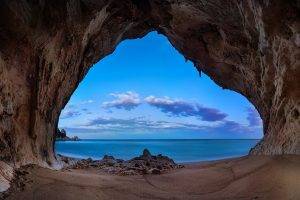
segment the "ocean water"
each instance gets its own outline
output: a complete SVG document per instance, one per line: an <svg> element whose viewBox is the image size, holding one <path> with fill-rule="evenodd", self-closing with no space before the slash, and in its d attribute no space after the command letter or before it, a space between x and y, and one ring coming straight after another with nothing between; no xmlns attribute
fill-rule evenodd
<svg viewBox="0 0 300 200"><path fill-rule="evenodd" d="M166 155L172 158L176 162L182 163L187 162L191 162L213 160L242 156L247 155L250 149L255 146L259 140L246 140L244 139L240 140L236 139L232 140L227 139L225 140L209 140L205 139L187 140L168 140L164 139L162 140L91 140L69 141L57 141L55 145L56 153L67 156L78 158L87 158L100 159L105 155L111 155L117 158L124 159L126 160L141 155L144 148L147 148L153 155L160 154Z"/></svg>

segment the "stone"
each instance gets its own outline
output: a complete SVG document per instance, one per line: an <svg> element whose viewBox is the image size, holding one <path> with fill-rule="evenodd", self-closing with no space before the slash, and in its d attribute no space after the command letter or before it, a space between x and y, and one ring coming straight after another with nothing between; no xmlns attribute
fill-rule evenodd
<svg viewBox="0 0 300 200"><path fill-rule="evenodd" d="M161 174L161 171L159 170L160 169L154 168L150 170L150 173L158 175L159 174Z"/></svg>
<svg viewBox="0 0 300 200"><path fill-rule="evenodd" d="M103 156L103 160L115 160L115 158L113 156L105 155Z"/></svg>
<svg viewBox="0 0 300 200"><path fill-rule="evenodd" d="M144 149L143 152L143 157L151 157L152 156L149 150L148 149Z"/></svg>
<svg viewBox="0 0 300 200"><path fill-rule="evenodd" d="M112 156L106 155L105 154L102 160L103 164L103 165L114 166L119 162Z"/></svg>
<svg viewBox="0 0 300 200"><path fill-rule="evenodd" d="M72 162L67 166L65 168L66 170L71 169L79 169L90 168L92 167L101 170L106 173L125 176L126 175L132 175L155 174L159 174L169 172L170 170L182 168L182 166L175 163L173 160L166 156L161 155L157 156L152 156L148 150L146 151L144 150L141 156L132 158L133 159L127 160L117 159L112 156L105 155L102 160L83 159L76 162ZM62 157L61 160L72 160L72 159L66 157Z"/></svg>
<svg viewBox="0 0 300 200"><path fill-rule="evenodd" d="M10 182L13 178L13 175L14 171L12 167L8 165L4 162L0 161L0 193L6 191L10 186Z"/></svg>

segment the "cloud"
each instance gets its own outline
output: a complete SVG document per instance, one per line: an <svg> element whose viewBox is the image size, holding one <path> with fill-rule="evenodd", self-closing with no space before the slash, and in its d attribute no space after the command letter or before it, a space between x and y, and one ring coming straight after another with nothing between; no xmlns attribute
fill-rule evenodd
<svg viewBox="0 0 300 200"><path fill-rule="evenodd" d="M81 111L86 114L88 115L93 113L89 110L90 109L85 108L82 108Z"/></svg>
<svg viewBox="0 0 300 200"><path fill-rule="evenodd" d="M221 131L225 131L227 130L231 132L241 132L239 133L247 132L251 132L251 128L250 128L246 125L241 124L237 122L229 120L223 120L221 124L216 127L217 129Z"/></svg>
<svg viewBox="0 0 300 200"><path fill-rule="evenodd" d="M224 138L237 137L258 137L262 133L261 126L261 120L257 111L253 108L249 108L246 110L248 123L243 124L238 122L229 120L226 113L224 113L217 109L203 106L196 102L190 102L176 99L172 99L168 97L158 98L154 96L149 96L142 100L138 94L134 92L129 91L124 93L112 93L111 96L116 97L111 101L102 103L103 108L111 108L131 110L144 103L154 107L171 116L196 117L202 121L196 120L184 122L176 121L179 118L169 118L165 121L161 120L150 120L143 117L127 118L116 118L112 117L108 118L102 117L97 117L90 119L85 119L86 123L74 124L64 128L74 133L85 133L118 134L127 134L131 133L136 134L141 134L145 133L149 134L166 133L199 133L200 137L219 137ZM86 108L82 107L82 104L95 102L93 101L86 101L79 104L69 106L64 109L61 115L61 119L71 118L77 116L92 113Z"/></svg>
<svg viewBox="0 0 300 200"><path fill-rule="evenodd" d="M148 96L145 100L148 104L157 108L161 110L162 112L167 113L174 116L181 116L188 117L193 116L199 118L204 121L214 122L215 121L220 121L224 120L227 116L227 114L223 113L219 110L214 108L205 107L197 103L192 103L184 101L178 100L174 100L167 97L162 98L158 98L154 96Z"/></svg>
<svg viewBox="0 0 300 200"><path fill-rule="evenodd" d="M90 99L88 100L84 100L75 104L76 103L68 103L65 107L65 109L75 109L79 106L90 104L95 102L96 101Z"/></svg>
<svg viewBox="0 0 300 200"><path fill-rule="evenodd" d="M141 104L140 97L139 99L139 94L138 94L134 92L128 91L124 93L111 93L110 95L116 98L117 99L107 102L103 102L102 106L105 108L115 108L120 109L131 110L135 108L139 105Z"/></svg>
<svg viewBox="0 0 300 200"><path fill-rule="evenodd" d="M144 99L146 103L159 109L163 112L168 114L172 116L178 116L189 117L193 116L205 121L213 122L218 121L222 121L227 117L227 113L222 113L220 110L203 106L197 103L192 103L184 101L173 99L166 97L162 98L158 98L154 96L149 96ZM111 93L110 95L117 99L111 101L103 102L102 107L107 108L115 108L120 109L131 110L142 104L142 102L138 94L134 92L128 91L124 93Z"/></svg>
<svg viewBox="0 0 300 200"><path fill-rule="evenodd" d="M260 126L262 125L262 121L259 114L255 108L251 107L250 106L247 110L247 119L249 123L249 126L253 127L256 126Z"/></svg>
<svg viewBox="0 0 300 200"><path fill-rule="evenodd" d="M82 114L78 111L74 110L63 110L60 117L61 119L65 119L79 116L80 115Z"/></svg>
<svg viewBox="0 0 300 200"><path fill-rule="evenodd" d="M106 118L98 117L98 118L90 120L90 121L82 126L87 127L95 127L107 129L111 128L112 129L123 129L121 130L130 129L162 129L169 128L167 129L174 128L180 128L184 127L184 124L177 123L164 121L154 121L146 120L140 117L140 118L121 119L115 118Z"/></svg>
<svg viewBox="0 0 300 200"><path fill-rule="evenodd" d="M62 111L60 117L60 119L66 119L76 117L83 114L91 114L91 113L87 108L83 108L84 105L89 104L95 102L92 100L84 100L86 101L82 101L76 104L74 104L68 103Z"/></svg>
<svg viewBox="0 0 300 200"><path fill-rule="evenodd" d="M96 102L93 100L86 100L81 102L78 104L83 105L90 104Z"/></svg>
<svg viewBox="0 0 300 200"><path fill-rule="evenodd" d="M76 129L76 128L82 130L94 132L110 131L113 132L132 132L130 131L142 132L146 131L150 132L167 131L190 131L202 133L202 132L211 133L249 133L257 131L258 129L254 127L249 127L248 125L244 125L234 121L226 120L221 121L216 123L207 125L207 124L188 123L180 122L173 122L160 120L156 121L151 120L147 120L141 117L137 118L122 119L118 118L108 118L98 117L88 121L88 122L71 128Z"/></svg>

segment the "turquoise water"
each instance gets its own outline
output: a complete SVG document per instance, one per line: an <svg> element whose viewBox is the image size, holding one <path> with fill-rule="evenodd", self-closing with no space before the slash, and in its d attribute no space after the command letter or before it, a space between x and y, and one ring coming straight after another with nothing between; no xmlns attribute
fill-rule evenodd
<svg viewBox="0 0 300 200"><path fill-rule="evenodd" d="M77 158L86 158L101 159L105 154L114 156L115 158L128 159L141 155L143 149L145 148L149 149L152 154L161 154L169 156L177 162L190 162L212 160L235 157L246 155L249 151L259 140L204 140L198 139L196 140L92 140L70 141L57 141L55 147L56 153Z"/></svg>

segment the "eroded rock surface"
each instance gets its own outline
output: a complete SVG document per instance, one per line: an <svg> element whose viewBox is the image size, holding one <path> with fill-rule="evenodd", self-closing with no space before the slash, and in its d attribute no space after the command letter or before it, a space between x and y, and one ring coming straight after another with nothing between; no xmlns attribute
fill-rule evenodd
<svg viewBox="0 0 300 200"><path fill-rule="evenodd" d="M167 36L174 47L195 64L199 72L204 72L223 88L233 90L242 94L255 105L261 116L264 128L264 138L250 153L255 154L300 154L299 134L300 126L299 120L300 98L299 79L300 75L299 58L300 35L299 30L299 1L273 0L246 0L242 1L228 0L205 0L201 1L183 0L74 0L42 0L38 1L16 0L2 0L0 4L0 160L14 167L32 163L44 166L59 167L53 151L54 137L60 113L79 83L84 77L92 65L113 51L122 40L141 37L150 31L155 30Z"/></svg>
<svg viewBox="0 0 300 200"><path fill-rule="evenodd" d="M14 172L13 168L7 164L1 161L0 162L0 193L6 191L10 186L10 182L11 182L13 178ZM0 197L1 199L1 195Z"/></svg>

